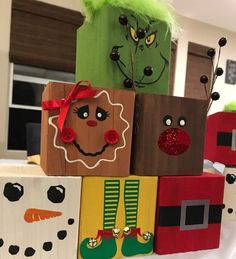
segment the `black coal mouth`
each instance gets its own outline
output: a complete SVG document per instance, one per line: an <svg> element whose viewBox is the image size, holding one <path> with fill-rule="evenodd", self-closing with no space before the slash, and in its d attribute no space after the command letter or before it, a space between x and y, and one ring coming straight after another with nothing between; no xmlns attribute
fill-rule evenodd
<svg viewBox="0 0 236 259"><path fill-rule="evenodd" d="M7 247L9 255L16 255L20 253L22 249L20 246L16 244L12 244ZM24 256L27 257L32 257L38 252L32 247L25 247L27 248L23 248L24 250ZM45 241L42 245L42 250L45 252L49 252L53 250L53 242L51 241ZM58 240L62 240L66 239L67 235L67 230L64 229L57 232L57 236ZM69 225L73 225L75 221L73 218L69 218L67 224ZM0 249L4 247L5 245L4 239L0 238Z"/></svg>

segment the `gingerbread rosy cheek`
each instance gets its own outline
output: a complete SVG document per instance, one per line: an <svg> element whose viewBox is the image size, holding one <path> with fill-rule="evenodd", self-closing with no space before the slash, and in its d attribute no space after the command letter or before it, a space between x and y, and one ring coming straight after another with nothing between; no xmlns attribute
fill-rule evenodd
<svg viewBox="0 0 236 259"><path fill-rule="evenodd" d="M104 138L107 144L112 145L114 145L118 143L120 139L120 135L116 130L112 129L108 130L106 133L105 131Z"/></svg>
<svg viewBox="0 0 236 259"><path fill-rule="evenodd" d="M160 136L158 140L158 145L161 150L165 153L169 155L179 155L185 152L189 148L190 144L190 138L188 134L183 130L178 128L172 128L165 130Z"/></svg>
<svg viewBox="0 0 236 259"><path fill-rule="evenodd" d="M75 131L71 128L63 128L62 132L60 134L60 138L63 142L68 143L70 143L74 141L76 137L76 135Z"/></svg>

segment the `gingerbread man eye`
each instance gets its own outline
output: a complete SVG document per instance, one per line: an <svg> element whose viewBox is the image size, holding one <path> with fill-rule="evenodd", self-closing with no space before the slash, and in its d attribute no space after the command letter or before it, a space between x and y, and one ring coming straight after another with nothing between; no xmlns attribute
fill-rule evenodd
<svg viewBox="0 0 236 259"><path fill-rule="evenodd" d="M97 107L96 112L96 116L97 120L102 121L106 120L107 117L109 117L109 113L103 109L99 107Z"/></svg>
<svg viewBox="0 0 236 259"><path fill-rule="evenodd" d="M48 189L47 194L48 199L52 202L55 203L62 203L65 197L65 188L61 185L57 185L59 186L52 186Z"/></svg>
<svg viewBox="0 0 236 259"><path fill-rule="evenodd" d="M163 119L163 122L165 126L171 126L172 122L172 117L170 115L166 115Z"/></svg>
<svg viewBox="0 0 236 259"><path fill-rule="evenodd" d="M84 119L88 118L89 116L89 107L90 106L86 105L79 108L75 108L74 110L74 114L75 113L77 114L79 118Z"/></svg>
<svg viewBox="0 0 236 259"><path fill-rule="evenodd" d="M178 121L178 123L180 127L184 127L186 124L186 119L184 117L180 117Z"/></svg>
<svg viewBox="0 0 236 259"><path fill-rule="evenodd" d="M17 183L12 183L8 182L10 183L6 183L4 188L4 192L3 193L6 198L11 202L13 202L17 201L23 196L24 192L24 187L21 185Z"/></svg>

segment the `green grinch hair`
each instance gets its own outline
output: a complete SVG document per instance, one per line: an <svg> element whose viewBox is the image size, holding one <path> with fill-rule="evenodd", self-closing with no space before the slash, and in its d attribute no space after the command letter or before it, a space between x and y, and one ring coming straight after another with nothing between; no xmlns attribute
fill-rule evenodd
<svg viewBox="0 0 236 259"><path fill-rule="evenodd" d="M224 107L224 111L227 112L236 112L236 101L232 101L234 102L231 102L225 105Z"/></svg>
<svg viewBox="0 0 236 259"><path fill-rule="evenodd" d="M170 5L169 0L83 0L84 5L86 10L85 11L85 15L88 21L93 16L95 12L99 10L104 6L108 4L115 7L127 9L140 15L144 17L148 17L154 20L159 20L167 23L169 28L172 33L176 32L177 27L174 15L174 8Z"/></svg>

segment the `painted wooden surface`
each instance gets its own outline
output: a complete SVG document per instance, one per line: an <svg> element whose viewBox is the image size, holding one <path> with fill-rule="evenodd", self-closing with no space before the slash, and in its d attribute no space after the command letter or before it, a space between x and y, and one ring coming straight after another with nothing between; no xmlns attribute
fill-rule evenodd
<svg viewBox="0 0 236 259"><path fill-rule="evenodd" d="M94 15L90 22L85 23L77 32L77 46L76 69L76 80L82 80L89 79L93 84L109 88L114 88L125 89L124 83L125 79L130 84L135 86L137 92L144 92L166 94L168 93L169 72L169 68L171 41L171 36L166 24L159 21L154 22L149 17L141 16L126 9L122 9L106 5ZM119 24L119 15L126 15L128 19L128 26ZM144 38L139 40L136 32L139 27L146 30ZM113 60L109 57L115 52L120 54L118 60ZM149 75L145 75L144 69L152 66L153 71Z"/></svg>
<svg viewBox="0 0 236 259"><path fill-rule="evenodd" d="M236 112L218 112L207 117L205 143L204 158L210 160L214 162L219 162L224 164L228 166L236 166Z"/></svg>
<svg viewBox="0 0 236 259"><path fill-rule="evenodd" d="M109 177L84 177L82 185L81 213L79 239L79 258L83 257L84 259L93 258L118 258L126 256L130 256L153 253L153 234L155 218L155 210L157 187L157 177L144 177L130 176L125 178ZM117 238L113 237L116 232ZM145 235L146 240L141 236ZM133 230L129 233L129 228Z"/></svg>
<svg viewBox="0 0 236 259"><path fill-rule="evenodd" d="M130 91L97 88L96 96L92 98L80 100L71 104L65 123L65 128L71 128L75 131L76 135L75 141L71 143L64 143L60 138L57 122L59 111L42 111L41 165L47 175L95 175L122 176L129 175L130 169L130 157L133 119L134 101L134 92ZM73 84L53 83L49 83L44 92L43 96L43 100L61 99L66 97L72 89ZM113 129L119 134L119 141L113 145L108 145L104 138L104 134L111 129Z"/></svg>
<svg viewBox="0 0 236 259"><path fill-rule="evenodd" d="M139 175L198 175L202 173L203 161L203 150L206 112L206 101L179 97L163 96L152 94L138 94L136 98L134 124L133 140L132 145L131 173Z"/></svg>
<svg viewBox="0 0 236 259"><path fill-rule="evenodd" d="M224 186L224 177L221 175L213 173L204 173L200 176L165 176L159 177L158 195L157 202L157 217L155 233L155 252L159 254L167 254L200 250L218 248L219 246L222 210Z"/></svg>
<svg viewBox="0 0 236 259"><path fill-rule="evenodd" d="M77 251L78 233L81 181L81 177L50 177L45 175L39 166L19 165L6 165L0 165L0 190L1 194L0 201L0 258L8 259L15 258L54 259L63 259L68 258L73 259L77 258Z"/></svg>

